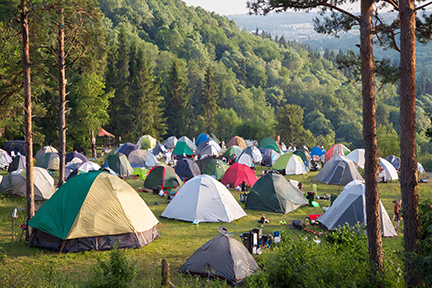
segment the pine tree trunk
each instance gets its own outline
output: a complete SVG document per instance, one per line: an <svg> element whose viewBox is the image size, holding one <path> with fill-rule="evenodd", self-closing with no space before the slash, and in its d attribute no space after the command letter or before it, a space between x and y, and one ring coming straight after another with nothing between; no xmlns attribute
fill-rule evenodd
<svg viewBox="0 0 432 288"><path fill-rule="evenodd" d="M64 41L64 20L63 7L60 12L61 14L61 21L58 27L58 46L59 75L60 73L59 82L59 122L58 126L59 140L59 158L60 156L59 174L58 187L61 187L65 182L65 165L66 143L66 135L65 112L66 83L65 70L65 64Z"/></svg>
<svg viewBox="0 0 432 288"><path fill-rule="evenodd" d="M373 64L372 22L373 8L373 0L361 0L361 20L360 24L361 34L361 45L360 49L362 82L363 108L363 132L365 151L365 170L366 202L367 232L368 236L369 257L371 266L371 283L373 286L376 282L377 272L383 271L383 254L379 210L378 175L377 139L376 136L376 112Z"/></svg>
<svg viewBox="0 0 432 288"><path fill-rule="evenodd" d="M27 215L27 223L35 215L34 200L33 171L32 128L32 117L31 94L30 62L29 47L29 37L28 14L23 0L22 3L21 19L22 37L22 52L23 72L24 78L23 82L24 94L24 112L25 116L24 120L25 132L26 167L26 181ZM26 241L29 241L30 228L27 224L26 235Z"/></svg>
<svg viewBox="0 0 432 288"><path fill-rule="evenodd" d="M420 228L418 211L417 174L416 139L416 129L415 106L416 97L415 76L416 71L415 54L415 21L414 0L400 0L401 37L400 70L400 106L401 168L401 177L400 181L401 185L402 202L404 221L404 235L405 251L408 253L418 253L417 241L420 235ZM405 260L405 270L407 273L405 277L406 282L406 286L417 286L419 280L415 268L414 262L407 258Z"/></svg>

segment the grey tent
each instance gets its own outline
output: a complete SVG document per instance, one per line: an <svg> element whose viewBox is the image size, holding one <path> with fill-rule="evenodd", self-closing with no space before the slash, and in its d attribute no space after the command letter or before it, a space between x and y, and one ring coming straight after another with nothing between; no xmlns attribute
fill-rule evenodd
<svg viewBox="0 0 432 288"><path fill-rule="evenodd" d="M167 149L158 141L155 147L153 148L152 152L154 156L160 156L165 155L165 154L167 151Z"/></svg>
<svg viewBox="0 0 432 288"><path fill-rule="evenodd" d="M327 184L340 185L345 185L354 180L359 180L363 181L362 177L356 168L354 162L341 155L337 154L330 159L321 170L313 181L319 181Z"/></svg>
<svg viewBox="0 0 432 288"><path fill-rule="evenodd" d="M220 154L221 150L221 148L219 144L213 139L209 139L205 141L202 141L197 147L195 153L199 155L204 154L204 149L208 149L208 145L212 146L217 153Z"/></svg>
<svg viewBox="0 0 432 288"><path fill-rule="evenodd" d="M365 190L365 184L361 181L355 180L346 185L341 193L333 203L317 221L323 224L327 229L332 230L342 227L346 223L351 226L353 226L357 223L362 224L366 224L366 213ZM383 237L391 237L398 236L387 213L380 200L379 203L379 209L381 228Z"/></svg>
<svg viewBox="0 0 432 288"><path fill-rule="evenodd" d="M222 234L212 239L197 250L195 252L178 271L180 272L203 275L211 274L226 280L231 283L236 284L240 283L244 278L252 274L258 270L258 266L256 262L245 246L237 240L225 234Z"/></svg>
<svg viewBox="0 0 432 288"><path fill-rule="evenodd" d="M201 174L201 172L198 166L193 160L186 158L179 160L174 168L177 175L184 181L186 181L196 176Z"/></svg>
<svg viewBox="0 0 432 288"><path fill-rule="evenodd" d="M307 201L302 192L290 181L280 174L274 173L267 173L255 183L247 197L245 209L248 209L264 211L287 214L301 206L307 204Z"/></svg>
<svg viewBox="0 0 432 288"><path fill-rule="evenodd" d="M171 136L165 140L164 143L165 148L169 150L174 149L178 141L178 140L175 136Z"/></svg>
<svg viewBox="0 0 432 288"><path fill-rule="evenodd" d="M6 151L2 149L0 149L0 169L6 170L12 162L12 159Z"/></svg>
<svg viewBox="0 0 432 288"><path fill-rule="evenodd" d="M400 158L393 155L389 155L391 156L388 156L384 159L386 160L392 164L396 169L397 171L400 167Z"/></svg>

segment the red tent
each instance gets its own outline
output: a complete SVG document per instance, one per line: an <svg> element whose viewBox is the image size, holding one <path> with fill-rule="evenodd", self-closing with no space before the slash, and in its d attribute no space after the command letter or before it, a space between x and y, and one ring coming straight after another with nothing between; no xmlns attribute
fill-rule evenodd
<svg viewBox="0 0 432 288"><path fill-rule="evenodd" d="M337 155L345 156L351 152L347 147L342 144L338 143L336 144L335 144L325 153L326 159L325 161L327 162L333 157Z"/></svg>
<svg viewBox="0 0 432 288"><path fill-rule="evenodd" d="M236 187L242 183L243 181L248 185L253 186L257 180L257 178L255 174L253 169L252 169L246 165L238 163L235 163L229 167L226 171L221 181L224 185L228 185L232 188Z"/></svg>

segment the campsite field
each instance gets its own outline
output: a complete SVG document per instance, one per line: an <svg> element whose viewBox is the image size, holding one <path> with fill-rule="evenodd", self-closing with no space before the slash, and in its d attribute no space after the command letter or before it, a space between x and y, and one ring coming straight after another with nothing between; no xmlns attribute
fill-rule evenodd
<svg viewBox="0 0 432 288"><path fill-rule="evenodd" d="M171 281L178 287L226 287L226 283L210 281L175 273L194 251L215 236L219 235L218 228L222 224L236 239L240 239L238 235L257 227L263 228L263 233L267 234L277 230L295 237L303 236L304 232L291 229L286 225L279 225L280 220L284 220L289 224L294 219L304 220L308 214L323 214L322 208L302 207L293 212L286 215L271 213L265 213L271 222L262 226L257 222L261 216L261 211L245 210L248 216L231 223L201 223L197 225L185 222L161 218L161 214L167 205L166 198L148 193L139 193L160 221L158 228L161 238L150 244L140 249L130 249L126 251L126 255L134 264L137 269L137 277L134 286L147 287L160 287L161 273L161 260L166 259L170 265L171 271ZM15 232L16 237L13 241L11 235L12 220L11 216L13 208L25 208L25 198L2 194L0 198L0 287L85 287L88 283L98 259L107 260L110 252L90 252L63 254L26 246L23 240L19 240L20 233ZM393 215L392 206L392 199L400 199L400 193L399 182L379 184L381 199L390 217ZM384 249L401 250L403 245L402 239L403 223L398 231L399 236L395 238L387 238L383 239ZM316 172L310 172L304 175L288 177L304 183L304 191L311 191ZM319 196L325 194L338 194L342 191L343 187L329 185L317 183L317 191ZM432 183L421 183L418 188L420 199L432 198ZM127 182L136 190L142 187L143 181L129 178ZM320 206L328 206L330 201L318 200ZM239 192L231 189L235 198L239 199ZM257 167L256 175L261 175L263 168ZM255 254L256 258L262 257Z"/></svg>

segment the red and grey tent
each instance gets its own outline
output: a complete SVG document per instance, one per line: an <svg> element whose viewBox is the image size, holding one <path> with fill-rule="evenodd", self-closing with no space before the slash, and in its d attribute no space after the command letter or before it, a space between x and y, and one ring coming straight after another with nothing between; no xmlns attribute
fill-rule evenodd
<svg viewBox="0 0 432 288"><path fill-rule="evenodd" d="M252 169L246 165L238 163L235 163L229 167L226 171L221 181L224 185L228 185L232 188L236 187L242 183L243 181L248 185L253 186L257 180L257 178L255 174L253 169Z"/></svg>

